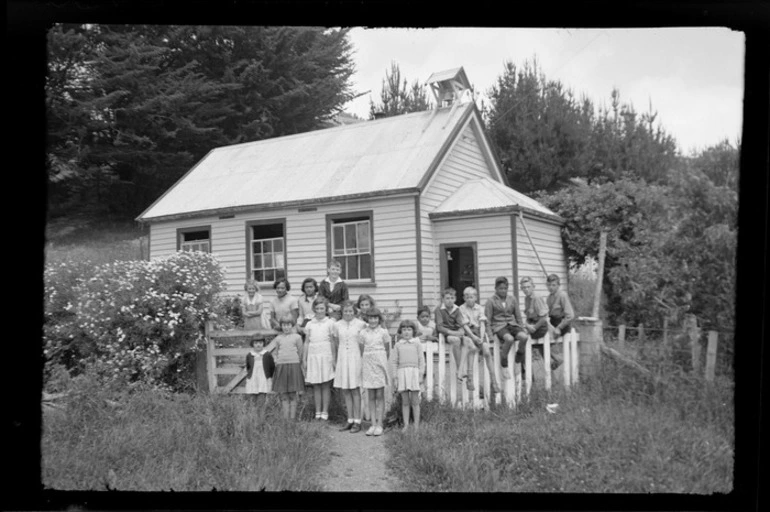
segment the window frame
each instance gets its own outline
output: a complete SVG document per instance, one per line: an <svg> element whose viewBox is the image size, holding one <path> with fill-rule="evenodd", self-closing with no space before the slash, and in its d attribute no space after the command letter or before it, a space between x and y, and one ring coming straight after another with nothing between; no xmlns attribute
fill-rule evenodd
<svg viewBox="0 0 770 512"><path fill-rule="evenodd" d="M253 237L253 227L265 225L281 225L283 234L283 263L284 275L288 280L288 265L287 248L286 225L286 218L276 218L272 219L267 219L253 220L245 222L245 231L246 273L246 279L253 279L253 243L255 240ZM275 280L271 281L256 281L261 284L268 283L272 285Z"/></svg>
<svg viewBox="0 0 770 512"><path fill-rule="evenodd" d="M211 225L201 225L203 226L198 226L179 228L176 229L176 248L177 252L182 251L183 242L182 237L187 233L202 231L208 231L208 253L211 254L212 252L212 232Z"/></svg>
<svg viewBox="0 0 770 512"><path fill-rule="evenodd" d="M369 232L370 242L369 253L371 256L371 278L353 279L344 278L345 281L353 285L371 285L376 283L375 268L374 227L373 210L363 210L340 213L326 214L326 232L327 262L338 257L333 256L333 225L364 220L368 220L369 224Z"/></svg>

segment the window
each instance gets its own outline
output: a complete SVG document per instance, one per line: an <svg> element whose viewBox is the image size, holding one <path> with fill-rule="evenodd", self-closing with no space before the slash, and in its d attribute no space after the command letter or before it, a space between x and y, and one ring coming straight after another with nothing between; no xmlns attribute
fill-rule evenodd
<svg viewBox="0 0 770 512"><path fill-rule="evenodd" d="M211 230L209 226L200 227L182 228L177 230L177 250L186 251L192 251L211 252L210 235Z"/></svg>
<svg viewBox="0 0 770 512"><path fill-rule="evenodd" d="M328 228L330 232L329 249L331 259L337 259L342 265L341 277L346 280L355 281L373 281L373 274L372 214L370 212L363 214L327 215Z"/></svg>
<svg viewBox="0 0 770 512"><path fill-rule="evenodd" d="M277 279L286 276L284 222L271 221L267 223L260 221L247 223L248 255L249 276L258 282L271 283Z"/></svg>

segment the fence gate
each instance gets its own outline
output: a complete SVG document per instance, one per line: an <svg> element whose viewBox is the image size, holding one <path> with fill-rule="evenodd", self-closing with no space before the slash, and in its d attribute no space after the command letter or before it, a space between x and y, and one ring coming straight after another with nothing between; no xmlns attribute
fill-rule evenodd
<svg viewBox="0 0 770 512"><path fill-rule="evenodd" d="M213 329L211 323L207 322L205 326L206 352L206 371L209 393L213 394L230 393L244 393L243 383L247 374L245 363L246 357L250 350L249 340L256 336L262 337L267 345L279 332L272 330L241 330L219 331ZM255 366L261 371L261 361L255 361Z"/></svg>

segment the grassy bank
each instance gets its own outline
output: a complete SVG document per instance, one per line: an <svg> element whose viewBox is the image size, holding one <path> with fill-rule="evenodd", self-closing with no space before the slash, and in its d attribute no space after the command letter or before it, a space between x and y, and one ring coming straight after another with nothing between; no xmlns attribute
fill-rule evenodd
<svg viewBox="0 0 770 512"><path fill-rule="evenodd" d="M115 261L147 259L149 247L148 229L131 222L73 218L75 219L54 219L49 221L46 227L45 257L47 263L58 263L68 261L90 261L95 264L111 263Z"/></svg>
<svg viewBox="0 0 770 512"><path fill-rule="evenodd" d="M106 486L120 490L143 491L205 491L213 489L231 491L281 490L320 491L319 472L326 462L324 456L328 439L319 425L304 422L286 423L280 417L279 405L273 401L264 418L259 416L254 406L248 403L243 395L223 396L164 395L153 391L138 392L130 396L116 397L91 384L81 383L74 387L65 410L48 411L44 414L42 444L42 483L48 488L60 490L106 490Z"/></svg>
<svg viewBox="0 0 770 512"><path fill-rule="evenodd" d="M646 386L621 369L605 367L605 373L590 383L586 383L568 399L534 391L529 402L516 412L503 408L487 413L461 411L431 403L423 406L423 424L419 433L391 435L387 440L390 455L389 466L416 492L445 491L486 491L552 493L726 493L732 490L734 441L732 385L728 382L719 382L712 386L683 378L676 382ZM559 401L556 414L547 413L545 406L549 401Z"/></svg>

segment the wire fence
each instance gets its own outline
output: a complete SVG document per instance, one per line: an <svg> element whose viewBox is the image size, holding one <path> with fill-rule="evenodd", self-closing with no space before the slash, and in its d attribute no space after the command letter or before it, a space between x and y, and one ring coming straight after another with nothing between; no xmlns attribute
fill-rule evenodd
<svg viewBox="0 0 770 512"><path fill-rule="evenodd" d="M648 328L642 324L635 326L621 324L614 326L604 326L603 331L603 340L605 344L617 350L625 356L631 358L654 373L664 373L672 371L679 371L703 373L707 379L716 375L733 377L734 337L733 331L702 330L696 327L678 326L667 328Z"/></svg>

